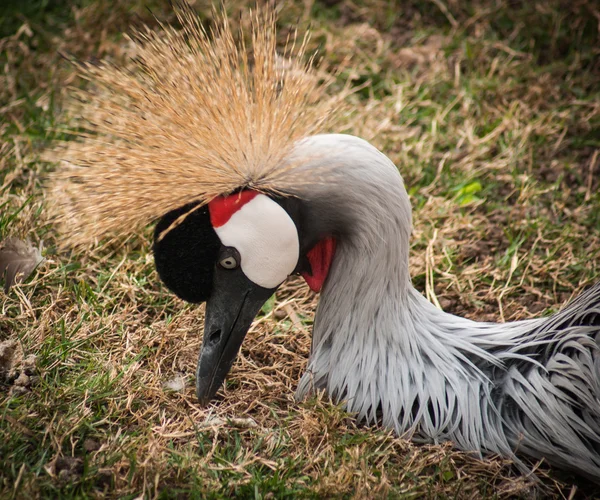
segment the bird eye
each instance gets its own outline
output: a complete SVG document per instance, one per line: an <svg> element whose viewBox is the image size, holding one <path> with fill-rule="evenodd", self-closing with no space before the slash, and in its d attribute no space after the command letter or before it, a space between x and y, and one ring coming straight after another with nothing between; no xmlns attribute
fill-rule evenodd
<svg viewBox="0 0 600 500"><path fill-rule="evenodd" d="M238 262L235 257L231 256L229 256L220 260L220 262L219 262L221 266L222 267L226 269L234 269L238 266Z"/></svg>

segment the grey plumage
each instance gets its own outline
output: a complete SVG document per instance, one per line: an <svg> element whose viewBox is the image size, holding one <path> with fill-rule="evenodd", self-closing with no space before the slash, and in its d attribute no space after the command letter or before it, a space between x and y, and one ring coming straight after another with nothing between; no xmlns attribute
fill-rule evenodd
<svg viewBox="0 0 600 500"><path fill-rule="evenodd" d="M316 219L324 220L338 239L338 249L320 300L314 326L312 349L307 371L300 381L296 396L302 398L316 388L323 389L369 423L380 420L385 426L419 441L436 442L451 440L461 449L495 453L514 458L516 453L546 459L549 463L576 471L598 481L600 477L600 356L598 352L600 333L600 285L592 288L552 317L502 324L480 323L447 314L433 306L411 285L408 266L411 207L400 175L391 161L367 142L347 135L320 135L299 142L290 161L300 157L313 159L304 168L329 177L329 182L300 187L294 194L306 200Z"/></svg>

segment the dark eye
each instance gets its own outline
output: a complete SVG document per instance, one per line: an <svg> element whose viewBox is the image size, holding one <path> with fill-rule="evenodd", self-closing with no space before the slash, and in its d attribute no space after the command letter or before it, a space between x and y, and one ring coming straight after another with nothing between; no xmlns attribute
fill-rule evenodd
<svg viewBox="0 0 600 500"><path fill-rule="evenodd" d="M232 270L238 268L240 264L241 260L239 253L234 247L222 247L221 250L218 262L221 267L227 270Z"/></svg>
<svg viewBox="0 0 600 500"><path fill-rule="evenodd" d="M237 268L239 264L237 260L234 256L227 256L220 260L219 263L223 268L228 269L233 269Z"/></svg>

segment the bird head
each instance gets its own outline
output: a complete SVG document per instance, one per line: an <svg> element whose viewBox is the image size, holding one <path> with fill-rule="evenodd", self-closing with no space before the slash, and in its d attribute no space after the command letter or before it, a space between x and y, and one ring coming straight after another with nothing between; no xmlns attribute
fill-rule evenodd
<svg viewBox="0 0 600 500"><path fill-rule="evenodd" d="M206 311L204 336L197 367L196 393L200 402L207 403L215 396L231 367L254 318L267 300L291 274L302 274L314 291L320 290L327 275L335 250L335 240L314 230L307 230L302 222L305 215L300 200L293 198L273 197L251 190L242 190L233 194L217 197L204 206L184 206L165 215L156 226L154 249L157 272L167 287L182 299L192 303L206 302Z"/></svg>
<svg viewBox="0 0 600 500"><path fill-rule="evenodd" d="M307 167L312 162L328 158L328 149L298 149L299 144L323 130L344 95L327 96L330 79L317 72L313 58L306 60L307 38L297 48L293 40L278 52L274 10L269 7L251 12L249 44L231 26L225 12L215 14L214 27L207 31L191 8L178 4L174 10L183 29L165 27L157 32L133 32L136 56L129 65L78 63L77 70L91 85L77 94L68 107L69 127L78 140L57 144L54 153L61 163L47 183L48 208L62 236L62 246L88 247L104 237L130 236L158 219L153 248L159 277L177 296L191 303L207 302L205 334L198 365L197 394L204 403L212 398L222 383L259 308L291 273L301 273L315 291L325 282L335 249L334 237L340 226L325 202L309 201L304 194L312 195L329 182L324 173ZM320 198L332 200L330 192Z"/></svg>

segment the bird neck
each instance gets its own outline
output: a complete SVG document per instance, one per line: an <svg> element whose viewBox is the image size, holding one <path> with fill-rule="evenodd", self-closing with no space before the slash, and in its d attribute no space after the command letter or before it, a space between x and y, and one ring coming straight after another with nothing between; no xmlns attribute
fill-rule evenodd
<svg viewBox="0 0 600 500"><path fill-rule="evenodd" d="M441 416L452 412L445 387L449 386L472 393L473 401L479 401L482 386L487 383L479 365L498 363L485 349L485 341L480 341L481 324L444 313L428 302L411 284L409 269L409 242L411 227L411 207L401 176L390 160L366 142L343 136L322 136L310 139L311 152L326 147L332 164L340 167L340 175L321 191L318 185L310 193L310 205L322 220L329 214L340 214L344 217L332 222L332 227L346 227L338 236L336 254L323 288L314 324L312 350L307 371L300 382L297 394L300 399L315 389L325 389L335 399L346 402L346 407L368 421L382 420L384 425L394 428L400 433L414 431L417 425L430 427L426 434L430 436L442 435L447 427ZM424 416L430 406L437 408L438 417ZM329 174L336 175L335 167Z"/></svg>

